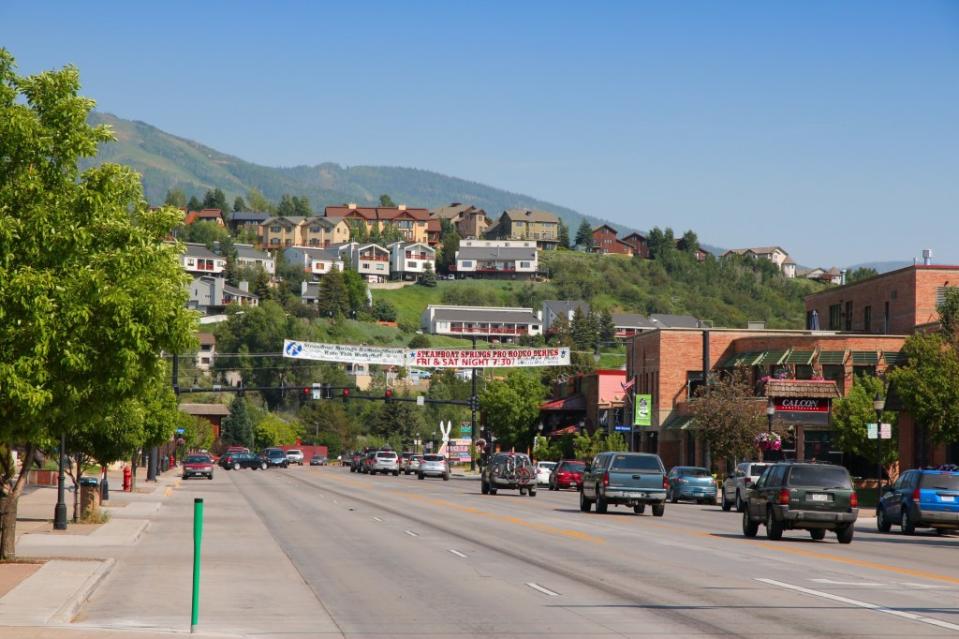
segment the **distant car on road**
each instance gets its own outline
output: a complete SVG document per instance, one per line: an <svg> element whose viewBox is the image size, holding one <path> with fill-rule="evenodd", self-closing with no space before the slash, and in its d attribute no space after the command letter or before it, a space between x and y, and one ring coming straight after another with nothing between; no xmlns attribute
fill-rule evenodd
<svg viewBox="0 0 959 639"><path fill-rule="evenodd" d="M898 525L903 534L911 535L915 533L916 528L934 528L940 535L949 530L959 528L959 471L945 470L916 470L905 471L893 485L885 489L877 507L877 529L882 532L888 532L893 525Z"/></svg>
<svg viewBox="0 0 959 639"><path fill-rule="evenodd" d="M213 479L214 465L213 459L207 455L190 455L183 461L182 468L182 476L184 480L193 477L205 477L211 480Z"/></svg>
<svg viewBox="0 0 959 639"><path fill-rule="evenodd" d="M742 521L743 535L755 538L760 524L765 525L767 538L779 541L785 530L806 529L815 542L824 539L827 531L834 531L840 544L851 543L858 512L858 499L848 472L844 467L830 464L791 462L781 462L769 466L757 482L749 489Z"/></svg>
<svg viewBox="0 0 959 639"><path fill-rule="evenodd" d="M355 473L360 472L362 464L364 458L364 454L359 451L354 451L349 455L349 460L350 472Z"/></svg>
<svg viewBox="0 0 959 639"><path fill-rule="evenodd" d="M298 449L290 449L286 451L286 455L289 463L294 464L294 463L302 466L304 462L304 455L302 451Z"/></svg>
<svg viewBox="0 0 959 639"><path fill-rule="evenodd" d="M735 471L723 481L721 503L723 511L729 511L734 504L741 513L745 508L745 499L749 488L756 483L763 472L769 465L768 463L743 462L737 465Z"/></svg>
<svg viewBox="0 0 959 639"><path fill-rule="evenodd" d="M579 489L582 484L582 477L586 466L585 462L578 460L560 460L552 473L550 478L549 489L554 491L571 488Z"/></svg>
<svg viewBox="0 0 959 639"><path fill-rule="evenodd" d="M220 464L224 469L231 470L239 470L243 468L249 468L254 470L267 468L267 461L261 458L258 454L247 451L245 452L238 452L226 453L220 460Z"/></svg>
<svg viewBox="0 0 959 639"><path fill-rule="evenodd" d="M450 480L450 470L445 456L434 454L423 454L417 473L418 479L423 480L426 476L435 477L442 477L444 481Z"/></svg>
<svg viewBox="0 0 959 639"><path fill-rule="evenodd" d="M326 456L316 454L311 457L310 462L310 466L327 466L328 460Z"/></svg>
<svg viewBox="0 0 959 639"><path fill-rule="evenodd" d="M407 458L405 452L401 464L401 470L405 475L409 475L418 471L420 466L422 457L420 454L410 453Z"/></svg>
<svg viewBox="0 0 959 639"><path fill-rule="evenodd" d="M399 476L399 457L396 452L383 450L373 453L372 461L368 472L372 475L379 473L387 474L391 473L395 476Z"/></svg>
<svg viewBox="0 0 959 639"><path fill-rule="evenodd" d="M536 494L536 472L530 459L525 453L496 453L491 456L481 476L481 490L482 494L496 495L499 489L518 490L521 496L528 493L533 498Z"/></svg>
<svg viewBox="0 0 959 639"><path fill-rule="evenodd" d="M552 472L557 464L556 462L544 461L539 461L536 465L536 481L538 485L549 485Z"/></svg>
<svg viewBox="0 0 959 639"><path fill-rule="evenodd" d="M287 468L290 463L285 451L279 448L269 448L264 450L261 456L267 463L267 467L278 467Z"/></svg>
<svg viewBox="0 0 959 639"><path fill-rule="evenodd" d="M666 498L674 504L681 500L694 500L698 503L715 503L717 493L716 482L706 468L686 466L676 466L671 469L667 477L669 484Z"/></svg>
<svg viewBox="0 0 959 639"><path fill-rule="evenodd" d="M640 515L644 512L646 505L651 505L653 516L660 517L664 515L666 495L668 486L665 469L658 455L649 453L603 452L596 456L583 475L583 485L580 494L580 507L583 512L589 512L595 502L597 513L606 513L609 505L624 505L633 507L635 513Z"/></svg>

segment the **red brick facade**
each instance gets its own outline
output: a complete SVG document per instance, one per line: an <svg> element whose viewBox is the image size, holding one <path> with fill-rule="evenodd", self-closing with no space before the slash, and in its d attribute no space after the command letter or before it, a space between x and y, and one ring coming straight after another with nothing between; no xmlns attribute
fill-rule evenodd
<svg viewBox="0 0 959 639"><path fill-rule="evenodd" d="M919 326L937 322L937 295L941 288L959 286L959 266L915 265L854 283L829 289L806 297L807 322L810 313L815 310L819 317L819 327L824 330L839 330L875 334L910 334Z"/></svg>

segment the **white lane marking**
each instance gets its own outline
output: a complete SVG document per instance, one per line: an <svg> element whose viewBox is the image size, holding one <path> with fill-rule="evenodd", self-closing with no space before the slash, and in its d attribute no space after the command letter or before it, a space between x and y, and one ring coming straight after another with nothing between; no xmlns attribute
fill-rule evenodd
<svg viewBox="0 0 959 639"><path fill-rule="evenodd" d="M467 558L467 555L466 555L455 549L448 549L448 552L462 558Z"/></svg>
<svg viewBox="0 0 959 639"><path fill-rule="evenodd" d="M832 585L853 586L876 587L880 587L886 584L871 582L837 581L825 578L809 579L813 582Z"/></svg>
<svg viewBox="0 0 959 639"><path fill-rule="evenodd" d="M372 517L373 520L378 522L382 522L383 520L383 519L377 516Z"/></svg>
<svg viewBox="0 0 959 639"><path fill-rule="evenodd" d="M527 582L526 585L531 588L549 596L556 597L560 596L559 593L554 592L539 585L533 582Z"/></svg>
<svg viewBox="0 0 959 639"><path fill-rule="evenodd" d="M757 581L771 585L838 602L871 610L882 613L955 631L959 631L959 625L937 619L892 609L875 604L852 599L821 591L814 590L765 578L756 578Z"/></svg>
<svg viewBox="0 0 959 639"><path fill-rule="evenodd" d="M417 537L419 536L418 533L414 532L410 530L405 530L404 533L412 537Z"/></svg>
<svg viewBox="0 0 959 639"><path fill-rule="evenodd" d="M954 588L947 586L909 582L901 582L900 585L918 589L944 589L953 590Z"/></svg>

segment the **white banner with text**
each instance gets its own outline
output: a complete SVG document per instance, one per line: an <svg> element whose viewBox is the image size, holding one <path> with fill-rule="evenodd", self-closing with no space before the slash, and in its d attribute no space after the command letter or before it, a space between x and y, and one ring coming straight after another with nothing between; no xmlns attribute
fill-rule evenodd
<svg viewBox="0 0 959 639"><path fill-rule="evenodd" d="M556 348L527 348L484 350L458 349L412 349L305 342L286 339L284 343L283 356L288 358L347 363L408 367L449 368L500 368L554 366L570 366L570 349L566 347Z"/></svg>

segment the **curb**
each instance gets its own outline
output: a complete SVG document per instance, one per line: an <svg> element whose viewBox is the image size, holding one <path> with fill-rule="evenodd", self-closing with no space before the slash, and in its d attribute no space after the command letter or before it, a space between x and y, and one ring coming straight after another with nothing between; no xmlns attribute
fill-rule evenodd
<svg viewBox="0 0 959 639"><path fill-rule="evenodd" d="M82 606L105 578L112 570L116 562L114 558L108 558L102 562L100 567L91 575L87 578L75 594L62 605L46 620L46 624L67 624L71 622Z"/></svg>

